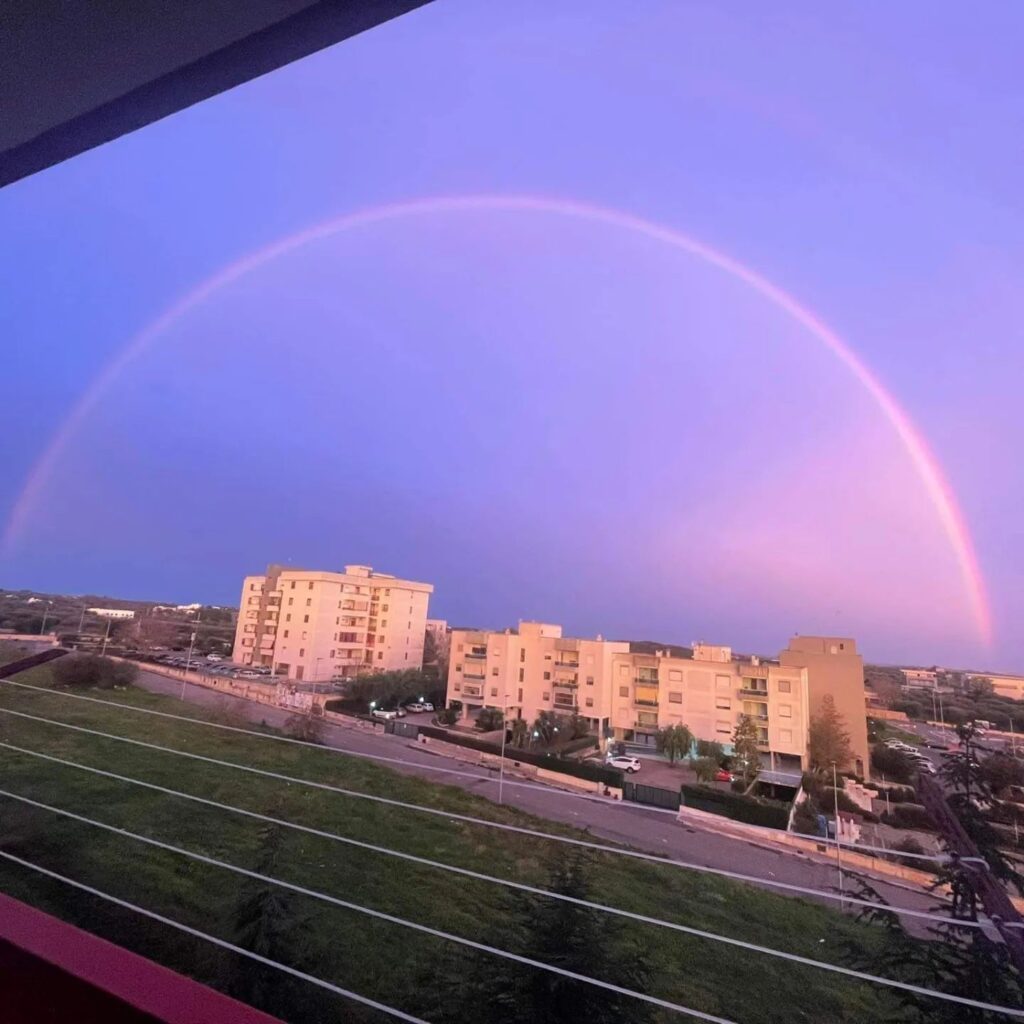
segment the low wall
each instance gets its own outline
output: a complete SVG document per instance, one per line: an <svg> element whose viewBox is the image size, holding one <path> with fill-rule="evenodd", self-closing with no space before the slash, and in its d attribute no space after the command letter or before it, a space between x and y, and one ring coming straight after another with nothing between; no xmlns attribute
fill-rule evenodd
<svg viewBox="0 0 1024 1024"><path fill-rule="evenodd" d="M906 722L910 720L905 712L879 708L867 707L866 714L867 717L887 721L899 721Z"/></svg>
<svg viewBox="0 0 1024 1024"><path fill-rule="evenodd" d="M714 831L733 835L739 838L752 839L781 845L821 857L835 859L835 846L824 841L771 829L750 825L710 813L683 806L680 810L678 820L682 823L693 822ZM884 859L852 851L844 845L841 850L841 859L844 868L856 868L901 879L915 885L926 888L935 883L935 875Z"/></svg>

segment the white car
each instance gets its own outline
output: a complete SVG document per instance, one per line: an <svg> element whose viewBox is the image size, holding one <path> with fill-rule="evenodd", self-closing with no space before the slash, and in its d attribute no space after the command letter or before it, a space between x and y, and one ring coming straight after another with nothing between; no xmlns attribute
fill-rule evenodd
<svg viewBox="0 0 1024 1024"><path fill-rule="evenodd" d="M223 656L215 653L211 653L206 656L207 661L214 662L219 662L224 660Z"/></svg>
<svg viewBox="0 0 1024 1024"><path fill-rule="evenodd" d="M373 709L371 712L371 717L379 719L388 720L396 719L398 716L396 712L392 710L380 709Z"/></svg>
<svg viewBox="0 0 1024 1024"><path fill-rule="evenodd" d="M611 757L606 759L606 766L626 771L628 773L634 773L639 771L641 767L640 761L637 757L621 755Z"/></svg>
<svg viewBox="0 0 1024 1024"><path fill-rule="evenodd" d="M427 701L423 701L421 704L421 710L427 712L435 712L435 707L431 702Z"/></svg>
<svg viewBox="0 0 1024 1024"><path fill-rule="evenodd" d="M413 702L405 706L405 710L409 713L419 713L427 710L426 706L420 702Z"/></svg>

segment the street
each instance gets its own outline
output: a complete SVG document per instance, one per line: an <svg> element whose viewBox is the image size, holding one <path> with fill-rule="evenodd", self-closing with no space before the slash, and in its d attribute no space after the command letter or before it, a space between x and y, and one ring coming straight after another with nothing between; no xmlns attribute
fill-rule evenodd
<svg viewBox="0 0 1024 1024"><path fill-rule="evenodd" d="M587 829L592 836L707 867L737 872L791 884L834 891L838 881L835 862L790 850L778 850L678 823L674 817L634 804L596 802L554 787L520 787L507 784L515 778L507 774L503 802L539 817ZM483 773L487 771L471 760L444 758L405 738L324 723L324 744L336 750L398 758L414 764L389 766L443 784L457 786L496 801L497 772L480 781L428 771L430 765ZM208 707L226 708L249 721L283 728L295 712L255 703L190 683L185 686L185 701ZM900 883L893 883L871 876L871 882L888 902L924 912L934 908L936 898ZM141 670L136 684L150 691L179 698L182 690L181 680Z"/></svg>

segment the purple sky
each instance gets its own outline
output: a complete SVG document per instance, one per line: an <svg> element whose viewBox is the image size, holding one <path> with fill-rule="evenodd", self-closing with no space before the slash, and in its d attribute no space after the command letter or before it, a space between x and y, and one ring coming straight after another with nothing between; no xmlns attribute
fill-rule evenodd
<svg viewBox="0 0 1024 1024"><path fill-rule="evenodd" d="M863 388L805 329L720 269L634 233L542 212L475 211L401 218L322 239L259 267L181 317L116 378L70 437L21 529L0 559L0 586L168 599L234 602L242 575L277 560L324 568L357 561L435 583L434 613L462 623L501 627L523 616L559 621L576 634L722 642L771 653L794 631L854 634L869 658L1024 671L1024 488L1021 383L1024 378L1023 78L1018 59L1024 12L1018 4L873 3L826 9L810 1L728 9L717 3L435 4L0 192L0 335L4 340L0 515L5 522L34 465L76 401L128 341L195 285L247 254L310 225L360 208L426 196L489 193L557 196L621 210L670 226L750 266L825 320L870 367L919 427L950 481L974 540L992 606L994 643L982 645L954 553L904 447Z"/></svg>

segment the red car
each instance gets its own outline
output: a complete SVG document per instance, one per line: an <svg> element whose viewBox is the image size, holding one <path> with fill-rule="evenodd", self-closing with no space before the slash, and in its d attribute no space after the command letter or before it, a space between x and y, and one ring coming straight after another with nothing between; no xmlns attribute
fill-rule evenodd
<svg viewBox="0 0 1024 1024"><path fill-rule="evenodd" d="M714 776L714 780L718 782L727 782L731 783L733 780L733 775L729 772L721 768Z"/></svg>

